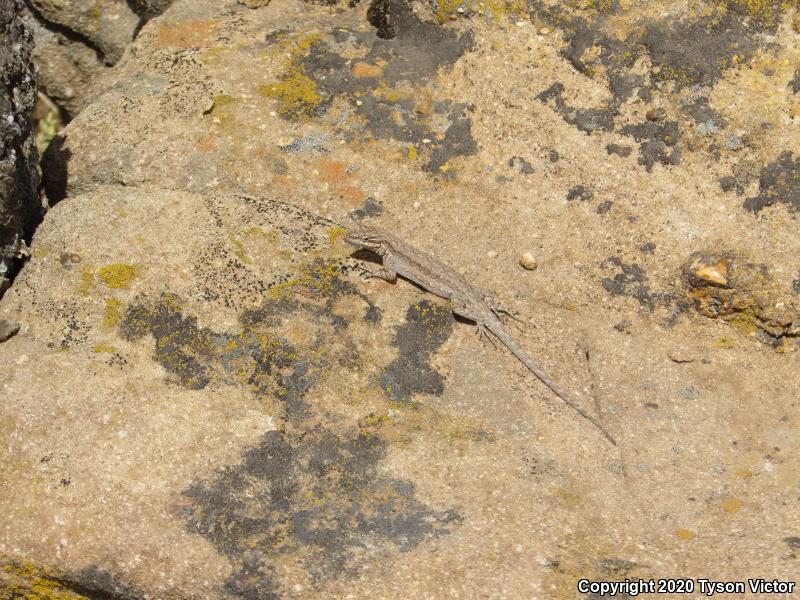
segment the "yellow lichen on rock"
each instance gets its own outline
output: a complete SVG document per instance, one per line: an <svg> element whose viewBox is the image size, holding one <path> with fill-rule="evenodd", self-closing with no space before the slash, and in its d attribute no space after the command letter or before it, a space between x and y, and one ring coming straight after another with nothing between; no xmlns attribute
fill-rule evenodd
<svg viewBox="0 0 800 600"><path fill-rule="evenodd" d="M318 107L324 102L324 98L317 89L315 81L309 77L300 61L301 56L315 44L320 42L320 34L307 34L276 43L276 49L289 49L289 60L286 69L279 77L279 82L260 86L259 91L263 96L276 99L278 103L278 114L290 120L301 121L309 119L316 115Z"/></svg>
<svg viewBox="0 0 800 600"><path fill-rule="evenodd" d="M115 298L108 298L106 301L106 305L103 318L103 328L108 329L113 329L117 327L121 321L123 316L123 303L119 300Z"/></svg>
<svg viewBox="0 0 800 600"><path fill-rule="evenodd" d="M46 570L30 562L20 560L16 560L0 555L0 588L2 594L0 598L18 598L28 600L88 600L87 596L72 591L65 582L63 574Z"/></svg>
<svg viewBox="0 0 800 600"><path fill-rule="evenodd" d="M123 263L113 263L100 268L97 272L98 276L105 285L111 289L130 289L131 283L139 275L139 268L135 265Z"/></svg>

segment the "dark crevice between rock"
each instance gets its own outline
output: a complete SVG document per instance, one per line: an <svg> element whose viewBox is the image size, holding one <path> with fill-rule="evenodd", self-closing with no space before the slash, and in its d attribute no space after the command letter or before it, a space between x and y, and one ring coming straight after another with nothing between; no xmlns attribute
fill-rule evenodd
<svg viewBox="0 0 800 600"><path fill-rule="evenodd" d="M39 178L36 166L38 161L33 116L36 94L35 70L32 61L33 37L30 29L19 15L21 2L15 0L4 5L0 10L0 61L4 66L0 76L0 157L0 298L7 290L22 267L34 232L43 219L44 212L38 193Z"/></svg>
<svg viewBox="0 0 800 600"><path fill-rule="evenodd" d="M65 138L62 134L58 134L50 142L41 159L42 182L46 198L51 207L66 198L68 193L69 163L71 156L71 150L65 147Z"/></svg>
<svg viewBox="0 0 800 600"><path fill-rule="evenodd" d="M117 62L105 54L101 48L91 40L65 26L51 20L46 17L30 2L25 2L26 8L29 12L32 18L36 19L42 26L49 30L62 36L71 41L85 46L95 52L100 61L108 66L112 66Z"/></svg>

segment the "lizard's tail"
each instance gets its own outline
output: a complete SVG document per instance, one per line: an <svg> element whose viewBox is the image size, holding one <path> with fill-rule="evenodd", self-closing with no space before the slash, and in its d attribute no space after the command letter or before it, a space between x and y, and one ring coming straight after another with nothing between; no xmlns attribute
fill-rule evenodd
<svg viewBox="0 0 800 600"><path fill-rule="evenodd" d="M493 331L500 341L525 364L527 368L569 406L584 418L595 426L604 436L609 441L615 446L618 446L615 440L598 420L588 413L564 390L551 378L538 367L519 344L500 326L501 335ZM495 327L489 327L490 331Z"/></svg>

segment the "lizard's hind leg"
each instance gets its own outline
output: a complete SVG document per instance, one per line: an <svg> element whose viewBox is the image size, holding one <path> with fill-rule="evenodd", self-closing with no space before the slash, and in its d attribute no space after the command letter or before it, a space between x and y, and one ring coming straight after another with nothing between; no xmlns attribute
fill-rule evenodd
<svg viewBox="0 0 800 600"><path fill-rule="evenodd" d="M487 329L482 321L477 321L476 324L477 332L480 340L488 339L490 343L491 343L495 350L497 350L497 346L491 334L487 333Z"/></svg>
<svg viewBox="0 0 800 600"><path fill-rule="evenodd" d="M519 316L519 313L508 308L495 298L494 294L486 289L481 291L482 298L485 303L498 318L502 315L506 315L517 321L524 322Z"/></svg>

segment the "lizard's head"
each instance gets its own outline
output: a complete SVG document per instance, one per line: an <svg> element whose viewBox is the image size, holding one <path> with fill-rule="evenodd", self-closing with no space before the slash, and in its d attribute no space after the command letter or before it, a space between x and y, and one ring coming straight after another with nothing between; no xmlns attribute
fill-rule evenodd
<svg viewBox="0 0 800 600"><path fill-rule="evenodd" d="M358 225L348 230L345 240L346 242L359 248L364 248L370 250L376 250L381 247L382 239L380 233L363 225Z"/></svg>

